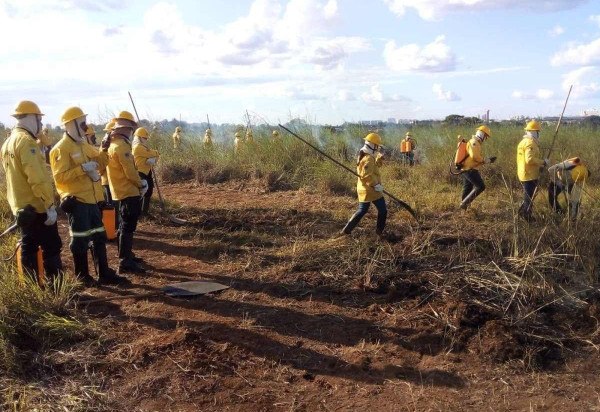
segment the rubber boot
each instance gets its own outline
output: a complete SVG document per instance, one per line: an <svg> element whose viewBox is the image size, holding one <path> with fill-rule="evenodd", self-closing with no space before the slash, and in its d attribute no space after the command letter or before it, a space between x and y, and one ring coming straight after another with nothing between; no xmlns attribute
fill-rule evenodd
<svg viewBox="0 0 600 412"><path fill-rule="evenodd" d="M478 196L479 192L475 187L462 201L460 205L460 209L466 210L475 198Z"/></svg>
<svg viewBox="0 0 600 412"><path fill-rule="evenodd" d="M129 280L124 277L119 276L114 270L109 267L107 258L106 245L102 242L94 242L93 247L93 258L97 274L98 272L98 283L103 284L111 284L115 285L124 284L130 284Z"/></svg>
<svg viewBox="0 0 600 412"><path fill-rule="evenodd" d="M343 229L342 228L341 234L348 235L350 235L352 231L360 222L362 218L362 216L357 216L355 213L347 223Z"/></svg>
<svg viewBox="0 0 600 412"><path fill-rule="evenodd" d="M61 257L59 253L58 254L44 257L44 262L43 262L46 281L46 284L51 286L56 285L56 289L59 289L62 284L63 280L63 267Z"/></svg>
<svg viewBox="0 0 600 412"><path fill-rule="evenodd" d="M21 254L21 258L24 275L28 277L30 280L39 285L39 280L38 282L39 277L37 259L37 253L30 256L22 253L22 246L20 252Z"/></svg>
<svg viewBox="0 0 600 412"><path fill-rule="evenodd" d="M94 286L96 283L94 279L90 276L88 264L87 251L83 253L73 253L74 269L76 277L84 286L89 287Z"/></svg>
<svg viewBox="0 0 600 412"><path fill-rule="evenodd" d="M146 272L144 268L139 265L133 258L132 255L133 240L134 232L125 232L120 234L119 241L119 257L120 261L119 268L119 273L125 272L126 273L137 273L142 274Z"/></svg>
<svg viewBox="0 0 600 412"><path fill-rule="evenodd" d="M147 216L149 216L150 198L150 197L143 196L141 202L142 200L142 207L141 216L149 217Z"/></svg>

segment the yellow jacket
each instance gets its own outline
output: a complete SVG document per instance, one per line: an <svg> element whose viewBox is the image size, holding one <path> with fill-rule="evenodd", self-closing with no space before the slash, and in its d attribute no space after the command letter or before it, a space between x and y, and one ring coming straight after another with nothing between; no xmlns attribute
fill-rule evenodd
<svg viewBox="0 0 600 412"><path fill-rule="evenodd" d="M133 152L135 165L138 171L148 176L152 166L147 164L147 160L151 158L158 158L160 153L156 150L148 148L147 143L143 143L141 140L136 138L133 142Z"/></svg>
<svg viewBox="0 0 600 412"><path fill-rule="evenodd" d="M94 183L91 179L83 170L81 165L91 160L84 150L85 142L76 142L65 133L60 141L54 146L50 152L50 162L56 187L59 195L61 199L70 196L76 197L78 201L88 204L94 204L103 199L103 197L96 197L96 193L94 187Z"/></svg>
<svg viewBox="0 0 600 412"><path fill-rule="evenodd" d="M379 171L379 167L381 164L380 158L377 159L373 156L369 154L363 154L363 156L360 160L357 166L357 173L359 177L357 181L357 190L359 202L371 202L377 200L383 196L383 192L377 192L374 190L374 186L381 183L381 176Z"/></svg>
<svg viewBox="0 0 600 412"><path fill-rule="evenodd" d="M474 136L467 142L467 150L468 156L464 162L461 170L465 171L474 169L477 170L485 161L483 155L482 146L482 142Z"/></svg>
<svg viewBox="0 0 600 412"><path fill-rule="evenodd" d="M544 164L539 147L538 142L526 135L521 141L518 146L517 153L517 169L518 177L521 182L536 180L540 177L540 169Z"/></svg>
<svg viewBox="0 0 600 412"><path fill-rule="evenodd" d="M107 173L106 171L108 163L108 156L107 152L101 151L96 147L84 141L83 149L87 156L92 160L98 163L98 171L101 175L101 180L94 183L95 198L100 200L100 201L104 200L104 194L103 190L102 185L108 184Z"/></svg>
<svg viewBox="0 0 600 412"><path fill-rule="evenodd" d="M33 206L38 213L44 213L54 202L54 191L51 176L46 166L45 159L41 153L35 138L25 129L15 127L2 146L1 153L2 163L5 169L6 179L7 199L13 214L16 214L17 210L23 208L29 204Z"/></svg>
<svg viewBox="0 0 600 412"><path fill-rule="evenodd" d="M114 200L122 200L128 197L140 196L140 189L142 186L141 180L135 167L134 160L131 150L131 146L127 139L119 135L113 135L111 143L108 150L108 163L107 170L110 189L113 196Z"/></svg>

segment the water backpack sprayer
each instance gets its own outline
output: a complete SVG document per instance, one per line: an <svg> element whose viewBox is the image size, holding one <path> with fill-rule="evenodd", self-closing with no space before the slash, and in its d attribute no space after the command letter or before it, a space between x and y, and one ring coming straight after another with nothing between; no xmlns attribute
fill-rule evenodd
<svg viewBox="0 0 600 412"><path fill-rule="evenodd" d="M456 150L453 164L450 164L450 175L460 175L462 172L462 167L465 161L469 156L467 149L467 140L463 138L459 134L458 139L459 139Z"/></svg>
<svg viewBox="0 0 600 412"><path fill-rule="evenodd" d="M401 153L409 153L413 151L416 143L416 140L412 139L403 139L400 145L400 149Z"/></svg>

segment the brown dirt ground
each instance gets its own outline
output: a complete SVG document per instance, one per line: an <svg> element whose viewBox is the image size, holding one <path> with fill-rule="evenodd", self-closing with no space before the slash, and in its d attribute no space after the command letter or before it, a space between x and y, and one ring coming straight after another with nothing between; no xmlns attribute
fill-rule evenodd
<svg viewBox="0 0 600 412"><path fill-rule="evenodd" d="M136 300L130 299L82 306L100 325L105 334L93 365L87 367L85 373L102 375L103 391L109 395L115 408L132 411L321 411L359 410L397 411L410 410L560 410L565 411L600 410L600 369L597 355L580 357L548 370L532 372L508 363L492 362L484 356L487 352L509 350L512 342L495 338L502 333L501 326L489 321L478 336L459 350L448 350L445 329L433 316L414 320L407 312L416 299L408 291L402 304L388 304L384 294L360 289L342 291L326 287L315 287L281 263L276 253L267 253L273 245L264 233L280 233L279 242L292 242L297 222L316 228L316 236L329 237L345 218L331 217L330 210L346 207L350 215L355 205L351 198L323 197L301 192L264 193L251 187L229 186L198 186L190 183L164 186L164 196L183 208L197 208L194 213L180 209L180 215L192 219L192 227L173 227L160 218L143 221L139 227L135 245L136 253L147 261L148 275L130 277L135 285L129 290L107 287L85 291L97 298L152 291L171 282L202 279L215 280L232 287L218 294L185 300L161 297ZM109 257L116 256L115 245L110 245ZM211 247L198 248L200 240ZM227 227L226 232L210 231Z"/></svg>

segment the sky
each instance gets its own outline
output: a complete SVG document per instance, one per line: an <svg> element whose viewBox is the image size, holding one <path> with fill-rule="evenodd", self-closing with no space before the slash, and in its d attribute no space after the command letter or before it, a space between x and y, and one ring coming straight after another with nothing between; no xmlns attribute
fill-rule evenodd
<svg viewBox="0 0 600 412"><path fill-rule="evenodd" d="M132 110L127 93L132 92L141 117L154 120L179 118L191 122L205 121L208 114L212 123L243 123L246 109L254 122L278 123L299 117L314 123L325 124L382 119L442 119L451 113L477 117L489 110L491 119L560 115L570 84L574 86L566 115L581 115L584 110L600 109L600 0L232 0L226 1L190 0L168 1L144 0L0 0L0 121L8 126L15 124L10 114L19 100L34 100L45 114L44 123L57 125L61 114L68 106L79 105L88 115L88 123L103 123L120 110Z"/></svg>

